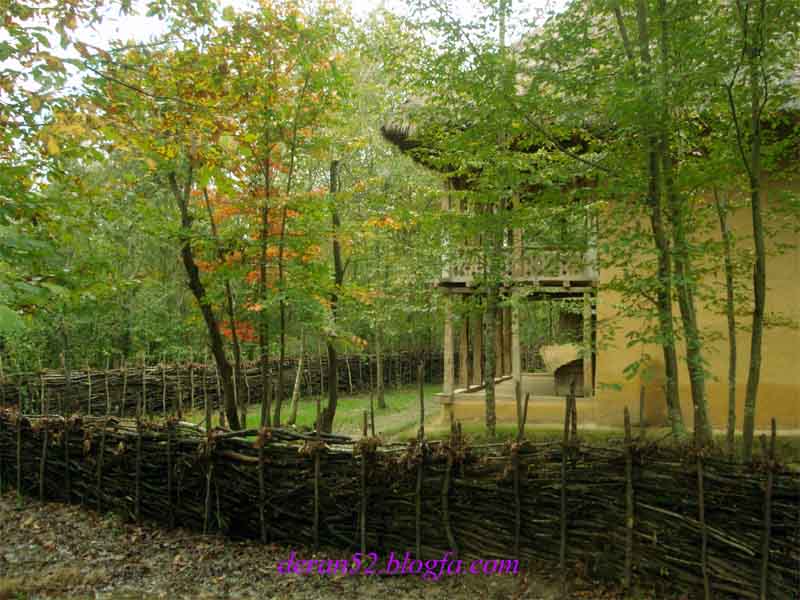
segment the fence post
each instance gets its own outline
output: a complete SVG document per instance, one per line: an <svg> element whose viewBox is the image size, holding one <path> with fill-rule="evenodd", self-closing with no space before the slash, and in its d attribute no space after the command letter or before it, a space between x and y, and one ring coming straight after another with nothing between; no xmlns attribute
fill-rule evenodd
<svg viewBox="0 0 800 600"><path fill-rule="evenodd" d="M141 477L142 455L142 435L141 422L138 414L137 413L136 424L136 433L137 431L136 442L135 471L135 520L137 524L141 524Z"/></svg>
<svg viewBox="0 0 800 600"><path fill-rule="evenodd" d="M625 559L624 588L627 594L631 589L632 585L633 531L634 533L634 494L632 474L633 466L633 455L630 413L627 405L624 410L625 444L625 455L626 491L625 495L626 501L626 516L625 520L626 532Z"/></svg>
<svg viewBox="0 0 800 600"><path fill-rule="evenodd" d="M21 405L20 410L17 415L16 428L16 460L17 464L16 477L17 501L17 506L22 506L23 501L22 498L22 420Z"/></svg>
<svg viewBox="0 0 800 600"><path fill-rule="evenodd" d="M458 547L451 526L449 508L449 498L451 477L454 460L454 445L459 444L460 440L456 432L457 428L451 426L450 443L447 454L447 460L442 484L441 495L441 502L443 523L447 539L454 556L457 558L458 554Z"/></svg>
<svg viewBox="0 0 800 600"><path fill-rule="evenodd" d="M101 431L100 446L98 453L98 457L96 469L96 484L97 506L99 512L102 508L102 484L105 448L106 442L106 432L108 425L108 418L109 414L107 410L105 420Z"/></svg>
<svg viewBox="0 0 800 600"><path fill-rule="evenodd" d="M561 591L562 597L566 598L567 584L566 561L567 527L567 497L566 488L567 478L566 474L567 458L570 436L570 428L572 405L569 399L566 404L562 444L560 479L561 484L560 497L560 537L559 564L561 579Z"/></svg>
<svg viewBox="0 0 800 600"><path fill-rule="evenodd" d="M71 481L70 458L70 419L65 417L64 424L64 429L62 438L65 461L65 491L67 502L71 502Z"/></svg>
<svg viewBox="0 0 800 600"><path fill-rule="evenodd" d="M696 463L697 475L698 497L698 513L701 531L701 554L700 558L704 592L704 600L710 600L711 596L710 591L710 585L708 572L707 557L708 536L705 515L704 476L703 446L698 445L696 448Z"/></svg>
<svg viewBox="0 0 800 600"><path fill-rule="evenodd" d="M258 461L259 499L260 535L262 544L266 544L268 540L268 535L265 510L266 498L265 475L264 477L265 458L266 430L262 427L260 433Z"/></svg>
<svg viewBox="0 0 800 600"><path fill-rule="evenodd" d="M761 600L766 600L768 596L768 581L771 526L772 496L773 488L775 457L776 433L776 421L773 417L771 421L771 433L767 468L767 480L765 492L764 511L764 519L762 543L762 558L760 584L760 596Z"/></svg>
<svg viewBox="0 0 800 600"><path fill-rule="evenodd" d="M87 378L88 382L87 405L87 413L90 417L92 414L92 380L91 367L87 364Z"/></svg>
<svg viewBox="0 0 800 600"><path fill-rule="evenodd" d="M318 396L316 407L317 411L315 431L316 429L316 443L313 454L314 478L314 501L313 524L313 546L316 551L319 547L319 527L320 505L320 450L319 446L321 442L320 428L321 424L321 409L320 400Z"/></svg>
<svg viewBox="0 0 800 600"><path fill-rule="evenodd" d="M174 421L164 415L167 420L167 489L169 512L169 524L171 528L175 528L175 515L174 494L173 490L174 486L173 479L174 464L173 455L173 441L175 430Z"/></svg>
<svg viewBox="0 0 800 600"><path fill-rule="evenodd" d="M361 449L360 480L361 501L360 506L360 537L361 551L362 555L366 556L366 530L367 508L367 487L366 476L368 421L367 420L367 411L365 410L363 414Z"/></svg>
<svg viewBox="0 0 800 600"><path fill-rule="evenodd" d="M417 474L415 492L415 546L416 558L421 559L421 551L422 529L421 519L422 515L422 491L424 475L425 449L425 445L424 422L425 418L424 401L423 372L424 366L422 361L419 362L417 372L418 384L419 406L419 426L418 435L419 461L417 465Z"/></svg>
<svg viewBox="0 0 800 600"><path fill-rule="evenodd" d="M40 502L44 502L45 480L45 473L46 467L49 432L48 431L49 427L47 415L47 403L46 399L44 377L40 375L41 383L41 393L40 397L41 407L41 412L43 419L43 431L42 450L40 459L39 474L39 498Z"/></svg>

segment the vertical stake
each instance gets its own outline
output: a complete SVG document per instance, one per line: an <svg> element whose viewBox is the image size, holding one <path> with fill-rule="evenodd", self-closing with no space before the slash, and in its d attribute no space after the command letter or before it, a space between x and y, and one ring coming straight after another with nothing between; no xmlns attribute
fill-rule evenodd
<svg viewBox="0 0 800 600"><path fill-rule="evenodd" d="M625 458L626 490L625 494L626 502L626 516L625 520L626 532L624 586L627 593L631 590L632 584L633 531L634 525L634 493L632 475L632 444L630 414L628 407L626 406L624 412L625 436Z"/></svg>
<svg viewBox="0 0 800 600"><path fill-rule="evenodd" d="M367 413L365 410L363 413L362 438L361 451L360 478L361 492L360 515L360 539L362 555L366 555L366 530L367 508L366 462L367 460L367 447L366 443L368 431L367 422Z"/></svg>
<svg viewBox="0 0 800 600"><path fill-rule="evenodd" d="M562 597L566 598L567 594L566 549L567 537L567 494L566 489L567 477L566 473L568 449L570 440L571 402L567 401L566 406L562 444L561 469L560 472L561 487L560 492L560 538L559 561L561 580L561 589Z"/></svg>
<svg viewBox="0 0 800 600"><path fill-rule="evenodd" d="M774 477L776 434L776 421L773 417L771 421L771 433L768 460L767 480L765 492L764 509L764 526L762 540L762 558L760 584L760 596L761 600L766 600L768 597L768 580L771 527L772 497Z"/></svg>
<svg viewBox="0 0 800 600"><path fill-rule="evenodd" d="M47 415L48 410L45 389L44 377L40 375L41 385L40 401L41 405L41 413L43 420L43 429L42 448L40 460L39 475L39 498L40 502L44 502L45 490L45 476L47 457L47 452L49 441L49 425Z"/></svg>

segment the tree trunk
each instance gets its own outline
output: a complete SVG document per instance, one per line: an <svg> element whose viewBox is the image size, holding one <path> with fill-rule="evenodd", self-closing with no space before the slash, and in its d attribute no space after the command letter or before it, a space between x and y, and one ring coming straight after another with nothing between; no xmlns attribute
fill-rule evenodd
<svg viewBox="0 0 800 600"><path fill-rule="evenodd" d="M260 375L262 387L261 410L261 427L270 427L272 393L271 376L269 372L269 329L268 314L266 310L267 296L267 272L269 224L269 206L271 191L271 162L269 152L270 148L268 143L267 148L267 157L264 162L264 184L265 198L260 210L260 218L261 222L260 237L259 276L258 295L261 306L259 313L259 351Z"/></svg>
<svg viewBox="0 0 800 600"><path fill-rule="evenodd" d="M240 429L239 419L235 400L232 377L232 368L225 354L224 345L217 321L210 304L206 296L206 292L201 280L199 270L193 256L190 234L193 220L189 212L189 202L193 181L193 167L190 162L189 169L183 189L180 189L174 172L169 173L169 183L181 214L182 237L181 244L181 257L187 274L189 287L198 303L206 325L210 340L211 349L215 359L223 390L223 395L226 415L231 429L236 430Z"/></svg>
<svg viewBox="0 0 800 600"><path fill-rule="evenodd" d="M336 349L334 345L334 341L338 304L338 297L344 278L344 270L342 264L340 242L338 238L341 224L336 201L336 195L338 191L338 160L332 160L330 166L330 182L332 233L332 245L334 269L334 286L330 295L331 319L334 330L326 338L326 343L328 362L328 404L323 411L321 419L322 423L321 430L325 432L331 432L335 416L338 398L338 362Z"/></svg>
<svg viewBox="0 0 800 600"><path fill-rule="evenodd" d="M236 328L234 301L232 290L229 279L227 277L224 283L227 313L231 325L232 339L232 343L234 358L234 391L241 391L241 385L240 385L242 373L241 351ZM209 198L207 188L203 187L203 194L211 228L216 247L218 259L221 265L225 263L225 259ZM246 428L246 405L244 401L241 401L241 425ZM238 399L242 399L240 395Z"/></svg>
<svg viewBox="0 0 800 600"><path fill-rule="evenodd" d="M301 343L300 356L298 361L293 390L291 404L291 412L288 424L293 426L296 422L300 395L305 356L305 334L301 332Z"/></svg>
<svg viewBox="0 0 800 600"><path fill-rule="evenodd" d="M660 71L662 103L660 122L661 133L659 151L663 176L663 186L670 213L673 248L673 262L675 274L675 284L686 343L686 353L694 412L694 425L696 441L704 446L711 438L711 428L705 391L705 373L700 332L697 320L694 277L689 250L689 242L686 231L686 199L675 187L674 172L670 141L671 122L669 106L669 74L668 70L670 34L666 0L659 0L658 4L660 28L660 46L661 56Z"/></svg>
<svg viewBox="0 0 800 600"><path fill-rule="evenodd" d="M385 409L386 407L384 388L384 369L382 345L382 329L379 323L376 328L375 340L376 362L376 368L377 372L376 376L377 382L376 390L377 394L377 404L380 409Z"/></svg>
<svg viewBox="0 0 800 600"><path fill-rule="evenodd" d="M736 329L734 274L732 251L733 239L727 220L728 205L726 201L720 197L718 190L714 188L715 205L718 217L721 237L723 244L726 296L726 313L728 328L729 362L728 367L728 411L726 441L729 455L733 457L736 426L736 384L737 352Z"/></svg>
<svg viewBox="0 0 800 600"><path fill-rule="evenodd" d="M750 152L748 173L749 178L755 261L753 272L753 287L754 305L752 317L750 359L744 407L743 430L743 458L747 462L751 461L752 456L757 396L760 377L762 341L766 290L766 255L761 204L761 134L760 121L763 108L762 93L761 61L765 44L763 37L764 24L760 19L759 14L763 14L765 0L760 0L758 8L749 11L755 21L751 24L747 20L743 20L743 32L748 60L750 96Z"/></svg>
<svg viewBox="0 0 800 600"><path fill-rule="evenodd" d="M487 294L486 309L483 320L484 330L483 339L492 341L485 344L484 350L485 410L485 422L488 436L494 439L496 430L495 374L496 370L496 346L493 342L496 336L497 296L497 288L494 284L490 284Z"/></svg>
<svg viewBox="0 0 800 600"><path fill-rule="evenodd" d="M658 136L652 126L653 116L649 115L646 127L646 145L648 181L647 204L653 239L657 254L657 276L656 309L665 367L666 389L666 400L671 428L674 434L682 436L685 432L678 391L678 368L672 307L671 274L671 260L669 244L661 208L661 175ZM647 96L651 96L652 82L650 72L651 60L649 46L649 33L647 19L647 9L645 0L637 0L636 10L639 39L639 52L642 68L641 85L645 87ZM635 60L633 50L630 43L618 5L613 8L628 59L632 64ZM652 101L647 104L652 106Z"/></svg>

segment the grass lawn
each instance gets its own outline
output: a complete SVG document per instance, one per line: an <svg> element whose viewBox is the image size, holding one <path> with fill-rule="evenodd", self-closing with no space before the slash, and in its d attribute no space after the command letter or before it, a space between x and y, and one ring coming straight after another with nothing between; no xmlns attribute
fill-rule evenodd
<svg viewBox="0 0 800 600"><path fill-rule="evenodd" d="M375 408L375 422L376 434L388 441L403 442L416 437L418 425L418 393L416 386L385 390L386 409ZM333 432L353 436L360 436L364 409L369 411L369 394L358 394L339 397ZM434 395L442 389L439 384L425 385L426 437L430 440L446 439L449 435L449 424L441 423L439 401ZM488 438L483 422L477 421L462 422L462 430L468 440L475 443L502 442L516 437L516 427L514 423L498 422L494 441ZM779 430L776 452L780 459L794 468L800 469L800 435L794 433L781 435ZM579 436L587 442L595 444L622 443L624 434L621 429L611 428L590 427L579 429ZM299 403L296 428L312 430L316 414L316 398L302 398ZM526 439L533 441L557 441L563 438L563 429L559 426L530 426L526 427ZM669 439L669 430L665 428L647 428L644 433L648 440ZM257 427L260 412L260 405L250 405L248 412L248 427ZM197 423L202 423L204 416L202 410L185 414L185 419ZM715 432L715 441L721 448L725 446L725 432ZM283 405L282 419L285 424L290 408L290 401ZM737 453L741 453L741 435L736 436ZM755 455L760 454L760 443L756 440ZM639 428L633 427L633 437L639 437ZM218 412L213 415L214 424L218 424ZM324 397L321 403L323 407L328 400Z"/></svg>
<svg viewBox="0 0 800 600"><path fill-rule="evenodd" d="M398 432L410 429L416 430L418 419L418 393L416 385L397 389L393 388L385 391L386 409L379 409L375 400L375 422L376 434L391 438ZM363 410L369 410L369 394L363 394L339 396L334 423L334 433L349 435L360 435L363 419ZM298 407L296 426L299 429L312 429L316 416L316 398L301 398ZM442 388L437 383L424 386L426 415L438 418L439 410L438 401L432 396ZM248 409L248 427L256 427L260 417L260 405L253 404ZM201 424L204 419L204 411L195 411L184 415L185 420ZM284 425L290 413L290 402L286 401L282 408L282 420ZM219 423L219 416L216 410L213 416L214 425ZM328 400L325 396L320 402L323 409Z"/></svg>

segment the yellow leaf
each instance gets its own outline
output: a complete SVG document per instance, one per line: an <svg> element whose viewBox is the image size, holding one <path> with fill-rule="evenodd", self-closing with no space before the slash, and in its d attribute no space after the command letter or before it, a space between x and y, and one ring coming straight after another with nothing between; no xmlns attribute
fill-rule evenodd
<svg viewBox="0 0 800 600"><path fill-rule="evenodd" d="M145 161L149 169L149 170L153 171L156 170L157 165L155 161L151 158L147 157L149 158L145 158Z"/></svg>
<svg viewBox="0 0 800 600"><path fill-rule="evenodd" d="M55 138L48 136L46 142L47 150L48 154L55 156L60 154L60 148Z"/></svg>
<svg viewBox="0 0 800 600"><path fill-rule="evenodd" d="M41 108L42 103L40 98L38 96L32 95L30 98L30 102L31 108L34 112L38 112Z"/></svg>

